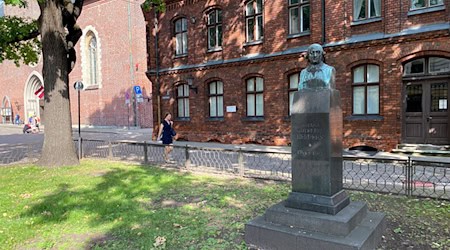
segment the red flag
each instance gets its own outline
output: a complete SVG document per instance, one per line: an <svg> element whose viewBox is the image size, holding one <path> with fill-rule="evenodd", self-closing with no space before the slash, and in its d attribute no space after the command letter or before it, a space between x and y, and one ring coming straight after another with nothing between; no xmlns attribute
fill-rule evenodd
<svg viewBox="0 0 450 250"><path fill-rule="evenodd" d="M44 88L45 87L41 86L33 93L41 99L44 95Z"/></svg>

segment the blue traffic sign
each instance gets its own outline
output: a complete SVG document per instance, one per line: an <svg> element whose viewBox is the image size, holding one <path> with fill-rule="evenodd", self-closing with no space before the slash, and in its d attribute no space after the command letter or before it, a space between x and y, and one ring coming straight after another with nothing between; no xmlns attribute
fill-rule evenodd
<svg viewBox="0 0 450 250"><path fill-rule="evenodd" d="M134 86L134 91L136 95L142 95L142 91L140 86Z"/></svg>

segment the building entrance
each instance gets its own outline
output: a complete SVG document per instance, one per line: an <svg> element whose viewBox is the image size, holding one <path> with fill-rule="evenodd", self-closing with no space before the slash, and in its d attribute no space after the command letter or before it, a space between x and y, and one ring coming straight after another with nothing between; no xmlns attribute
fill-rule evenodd
<svg viewBox="0 0 450 250"><path fill-rule="evenodd" d="M405 84L403 89L404 97L404 115L403 138L403 142L407 143L428 144L450 144L449 115L448 103L449 89L449 79L442 80L429 80L425 82L409 82Z"/></svg>

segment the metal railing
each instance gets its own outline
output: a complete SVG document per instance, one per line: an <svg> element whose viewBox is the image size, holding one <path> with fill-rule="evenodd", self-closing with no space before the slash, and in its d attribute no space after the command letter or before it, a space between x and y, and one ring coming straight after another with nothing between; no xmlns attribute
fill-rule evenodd
<svg viewBox="0 0 450 250"><path fill-rule="evenodd" d="M291 152L278 151L217 148L173 145L172 159L169 163L165 163L164 150L165 145L155 142L112 141L83 139L80 145L77 140L74 141L76 147L81 145L82 158L104 158L114 160L131 161L187 169L197 171L203 171L236 175L255 178L286 180L291 180ZM343 186L347 189L377 192L420 197L436 198L450 200L450 161L426 160L416 157L409 157L405 159L345 156L343 160ZM14 151L6 152L0 151L0 164L7 164L13 162L12 158L17 157L22 161L34 159L39 155L40 145L28 146L24 145Z"/></svg>

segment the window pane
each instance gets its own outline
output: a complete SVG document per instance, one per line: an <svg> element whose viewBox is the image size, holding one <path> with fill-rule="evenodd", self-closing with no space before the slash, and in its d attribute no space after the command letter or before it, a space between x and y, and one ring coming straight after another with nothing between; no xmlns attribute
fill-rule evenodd
<svg viewBox="0 0 450 250"><path fill-rule="evenodd" d="M254 84L255 78L251 78L247 80L247 92L251 92L255 91Z"/></svg>
<svg viewBox="0 0 450 250"><path fill-rule="evenodd" d="M182 31L186 31L187 29L187 20L188 19L185 18L181 19L182 23Z"/></svg>
<svg viewBox="0 0 450 250"><path fill-rule="evenodd" d="M424 73L424 63L425 63L424 59L418 59L416 60L415 60L406 64L405 67L405 75L412 74L417 74Z"/></svg>
<svg viewBox="0 0 450 250"><path fill-rule="evenodd" d="M450 60L446 59L447 58L431 57L429 60L429 69L430 73L449 72L450 70Z"/></svg>
<svg viewBox="0 0 450 250"><path fill-rule="evenodd" d="M247 97L247 116L255 116L255 95L251 94L248 94Z"/></svg>
<svg viewBox="0 0 450 250"><path fill-rule="evenodd" d="M2 0L0 0L0 17L3 17L4 15L4 1Z"/></svg>
<svg viewBox="0 0 450 250"><path fill-rule="evenodd" d="M223 96L218 96L217 99L217 116L222 117L223 117Z"/></svg>
<svg viewBox="0 0 450 250"><path fill-rule="evenodd" d="M208 37L209 35L208 46L210 48L214 48L216 45L216 31L214 25L213 27L209 27L208 30Z"/></svg>
<svg viewBox="0 0 450 250"><path fill-rule="evenodd" d="M176 54L179 55L183 53L182 46L183 43L182 38L182 34L180 33L176 35Z"/></svg>
<svg viewBox="0 0 450 250"><path fill-rule="evenodd" d="M290 34L300 33L299 20L299 11L298 7L294 8L291 8L290 11Z"/></svg>
<svg viewBox="0 0 450 250"><path fill-rule="evenodd" d="M177 87L177 92L178 92L177 96L180 97L184 96L183 91L183 86L181 85Z"/></svg>
<svg viewBox="0 0 450 250"><path fill-rule="evenodd" d="M263 78L257 77L256 80L256 91L263 91Z"/></svg>
<svg viewBox="0 0 450 250"><path fill-rule="evenodd" d="M291 91L290 93L289 91L289 115L291 115L292 109L293 99L295 91Z"/></svg>
<svg viewBox="0 0 450 250"><path fill-rule="evenodd" d="M217 83L217 94L223 94L223 83L219 81Z"/></svg>
<svg viewBox="0 0 450 250"><path fill-rule="evenodd" d="M179 99L178 102L178 117L184 117L184 109L183 105L184 107L183 99Z"/></svg>
<svg viewBox="0 0 450 250"><path fill-rule="evenodd" d="M253 5L253 1L251 1L247 3L246 10L246 16L253 15L255 14L255 11Z"/></svg>
<svg viewBox="0 0 450 250"><path fill-rule="evenodd" d="M367 92L368 97L367 98L367 114L379 114L379 86L368 86Z"/></svg>
<svg viewBox="0 0 450 250"><path fill-rule="evenodd" d="M217 46L221 47L222 45L222 26L220 25L218 26L217 27Z"/></svg>
<svg viewBox="0 0 450 250"><path fill-rule="evenodd" d="M175 32L177 33L181 32L182 28L181 19L180 19L176 21L175 24Z"/></svg>
<svg viewBox="0 0 450 250"><path fill-rule="evenodd" d="M184 89L184 96L187 97L189 96L189 86L186 84L183 85Z"/></svg>
<svg viewBox="0 0 450 250"><path fill-rule="evenodd" d="M182 43L183 41L182 48L182 53L185 54L187 53L187 32L183 32L185 33L182 33Z"/></svg>
<svg viewBox="0 0 450 250"><path fill-rule="evenodd" d="M406 91L407 95L406 100L406 112L422 112L422 85L411 85L406 87Z"/></svg>
<svg viewBox="0 0 450 250"><path fill-rule="evenodd" d="M425 0L412 0L411 8L414 9L421 8L425 7Z"/></svg>
<svg viewBox="0 0 450 250"><path fill-rule="evenodd" d="M289 3L290 5L299 3L299 0L290 0Z"/></svg>
<svg viewBox="0 0 450 250"><path fill-rule="evenodd" d="M217 98L215 97L210 97L210 116L213 117L217 116L216 108L217 106Z"/></svg>
<svg viewBox="0 0 450 250"><path fill-rule="evenodd" d="M439 5L443 4L443 0L430 0L430 6Z"/></svg>
<svg viewBox="0 0 450 250"><path fill-rule="evenodd" d="M185 110L184 117L188 117L190 116L189 109L189 99L187 98L184 99L185 103Z"/></svg>
<svg viewBox="0 0 450 250"><path fill-rule="evenodd" d="M216 82L212 82L211 84L210 82L210 94L216 94Z"/></svg>
<svg viewBox="0 0 450 250"><path fill-rule="evenodd" d="M249 18L248 20L247 18L247 41L253 41L254 39L254 20L253 18Z"/></svg>
<svg viewBox="0 0 450 250"><path fill-rule="evenodd" d="M262 116L264 115L263 108L263 94L257 94L256 97L256 116Z"/></svg>
<svg viewBox="0 0 450 250"><path fill-rule="evenodd" d="M310 30L310 6L308 5L302 7L302 32L309 30Z"/></svg>
<svg viewBox="0 0 450 250"><path fill-rule="evenodd" d="M364 94L365 88L363 87L354 87L353 90L353 114L364 114L365 98L365 92Z"/></svg>
<svg viewBox="0 0 450 250"><path fill-rule="evenodd" d="M214 24L216 20L216 18L215 11L211 11L208 16L208 25Z"/></svg>
<svg viewBox="0 0 450 250"><path fill-rule="evenodd" d="M221 23L222 21L222 11L221 10L217 10L217 23Z"/></svg>
<svg viewBox="0 0 450 250"><path fill-rule="evenodd" d="M379 67L376 65L369 65L371 64L367 65L367 81L370 83L379 82Z"/></svg>
<svg viewBox="0 0 450 250"><path fill-rule="evenodd" d="M356 68L353 70L353 83L364 83L364 66L361 66Z"/></svg>
<svg viewBox="0 0 450 250"><path fill-rule="evenodd" d="M289 80L289 88L292 89L296 89L298 88L299 78L299 74L297 73L293 73L295 74L291 74Z"/></svg>
<svg viewBox="0 0 450 250"><path fill-rule="evenodd" d="M256 0L257 3L256 14L262 13L263 5L262 0Z"/></svg>
<svg viewBox="0 0 450 250"><path fill-rule="evenodd" d="M262 16L258 16L257 19L257 31L256 40L260 40L263 36L263 20Z"/></svg>
<svg viewBox="0 0 450 250"><path fill-rule="evenodd" d="M356 8L357 16L356 14L357 20L358 20L367 18L366 17L366 1L364 0L358 0L355 2L358 2L356 6L357 10Z"/></svg>
<svg viewBox="0 0 450 250"><path fill-rule="evenodd" d="M377 17L381 15L380 10L381 12L381 0L369 0L370 10L369 17Z"/></svg>

